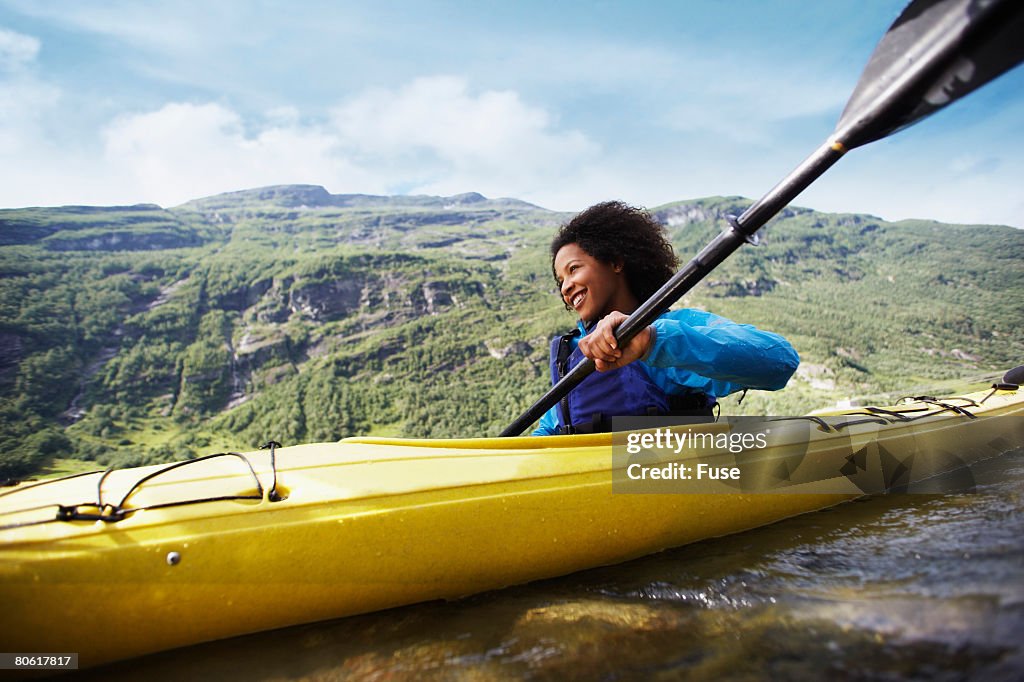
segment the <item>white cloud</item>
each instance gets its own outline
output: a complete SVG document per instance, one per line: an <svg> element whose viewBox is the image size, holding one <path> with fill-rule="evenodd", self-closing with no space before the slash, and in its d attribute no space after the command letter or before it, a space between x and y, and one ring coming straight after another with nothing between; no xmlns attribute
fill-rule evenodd
<svg viewBox="0 0 1024 682"><path fill-rule="evenodd" d="M514 91L471 92L466 82L454 77L420 78L394 91L370 90L336 106L330 120L319 124L303 123L297 109L280 108L267 112L263 124L244 121L238 113L220 104L171 103L155 111L121 116L104 130L105 166L132 200L172 205L212 193L262 185L301 182L323 184L338 192L419 192L444 194L475 190L494 195L530 196L538 185L560 181L597 152L596 147L577 131L559 132L548 112L524 103Z"/></svg>
<svg viewBox="0 0 1024 682"><path fill-rule="evenodd" d="M397 167L405 171L405 180L415 185L415 191L445 193L474 189L486 193L531 195L539 185L562 180L599 153L598 147L578 131L560 131L548 111L525 103L513 91L487 91L473 95L465 80L454 76L420 78L396 90L373 89L339 106L333 112L332 122L341 154L354 156L369 167L382 171Z"/></svg>
<svg viewBox="0 0 1024 682"><path fill-rule="evenodd" d="M104 160L112 181L119 183L121 192L137 201L149 201L166 205L174 205L201 196L255 186L291 182L320 183L331 177L361 184L367 180L363 173L341 159L333 158L329 152L336 142L329 134L315 127L304 127L291 121L280 124L279 112L273 112L272 123L254 133L247 133L243 119L235 112L219 104L172 103L152 112L122 116L110 124L103 133L105 144Z"/></svg>
<svg viewBox="0 0 1024 682"><path fill-rule="evenodd" d="M5 29L0 28L0 69L7 70L13 70L35 61L40 49L40 41L36 38Z"/></svg>
<svg viewBox="0 0 1024 682"><path fill-rule="evenodd" d="M30 154L47 144L43 121L51 113L62 96L59 89L35 78L32 68L40 49L40 41L34 37L0 28L0 155Z"/></svg>
<svg viewBox="0 0 1024 682"><path fill-rule="evenodd" d="M39 154L39 145L48 145L43 128L43 120L49 111L56 105L60 98L60 91L56 88L33 80L0 81L0 159L9 154Z"/></svg>
<svg viewBox="0 0 1024 682"><path fill-rule="evenodd" d="M225 104L175 102L150 111L123 114L110 121L97 137L67 149L49 142L43 119L60 100L60 90L29 79L0 81L0 163L19 172L0 185L0 205L152 202L167 206L214 193L270 184L319 183L336 192L453 194L473 190L493 196L545 197L599 154L599 148L578 131L560 129L553 115L509 90L472 90L464 79L446 76L416 79L394 90L366 90L338 103L328 119L310 122L297 107L276 107L249 119Z"/></svg>

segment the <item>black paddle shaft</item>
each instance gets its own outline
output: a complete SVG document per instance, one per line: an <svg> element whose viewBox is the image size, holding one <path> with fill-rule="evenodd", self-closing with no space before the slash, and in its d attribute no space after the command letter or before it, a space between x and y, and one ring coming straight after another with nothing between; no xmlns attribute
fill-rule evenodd
<svg viewBox="0 0 1024 682"><path fill-rule="evenodd" d="M755 232L851 149L876 140L912 124L965 95L1024 60L1024 2L1017 0L915 0L905 9L876 47L831 137L810 156L738 218L729 218L727 227L634 312L615 331L618 346L622 347L747 241L756 243ZM501 433L501 437L519 435L596 369L593 361L586 358Z"/></svg>

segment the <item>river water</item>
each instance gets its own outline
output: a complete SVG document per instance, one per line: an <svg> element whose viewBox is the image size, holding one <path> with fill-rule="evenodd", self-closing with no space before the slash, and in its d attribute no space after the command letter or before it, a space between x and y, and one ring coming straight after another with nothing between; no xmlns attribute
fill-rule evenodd
<svg viewBox="0 0 1024 682"><path fill-rule="evenodd" d="M1024 450L983 462L949 479L944 494L900 494L864 499L733 536L702 542L639 560L449 602L435 602L233 639L151 656L81 673L80 679L121 679L372 680L490 679L707 680L809 679L880 680L1024 680Z"/></svg>

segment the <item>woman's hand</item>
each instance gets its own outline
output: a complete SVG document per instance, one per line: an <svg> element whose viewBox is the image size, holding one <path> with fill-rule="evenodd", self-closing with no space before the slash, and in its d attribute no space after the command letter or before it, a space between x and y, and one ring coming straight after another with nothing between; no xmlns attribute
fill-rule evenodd
<svg viewBox="0 0 1024 682"><path fill-rule="evenodd" d="M636 334L625 347L619 348L615 339L614 331L628 316L618 311L614 311L599 321L594 329L579 341L579 347L584 356L594 360L597 370L602 372L624 366L645 355L649 349L652 337L652 328L648 326Z"/></svg>

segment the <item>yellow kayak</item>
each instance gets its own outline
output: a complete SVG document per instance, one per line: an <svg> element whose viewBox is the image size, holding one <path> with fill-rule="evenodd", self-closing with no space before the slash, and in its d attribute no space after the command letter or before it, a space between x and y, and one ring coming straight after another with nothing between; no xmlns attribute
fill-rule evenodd
<svg viewBox="0 0 1024 682"><path fill-rule="evenodd" d="M95 473L19 486L0 493L0 652L76 652L83 667L210 640L440 598L452 598L630 559L706 538L746 530L873 492L908 488L941 472L1024 446L1024 392L1010 387L943 399L914 399L894 406L818 412L803 418L767 421L737 449L714 440L739 435L735 421L692 426L674 440L661 430L576 436L431 440L364 438L213 456L181 463Z"/></svg>

